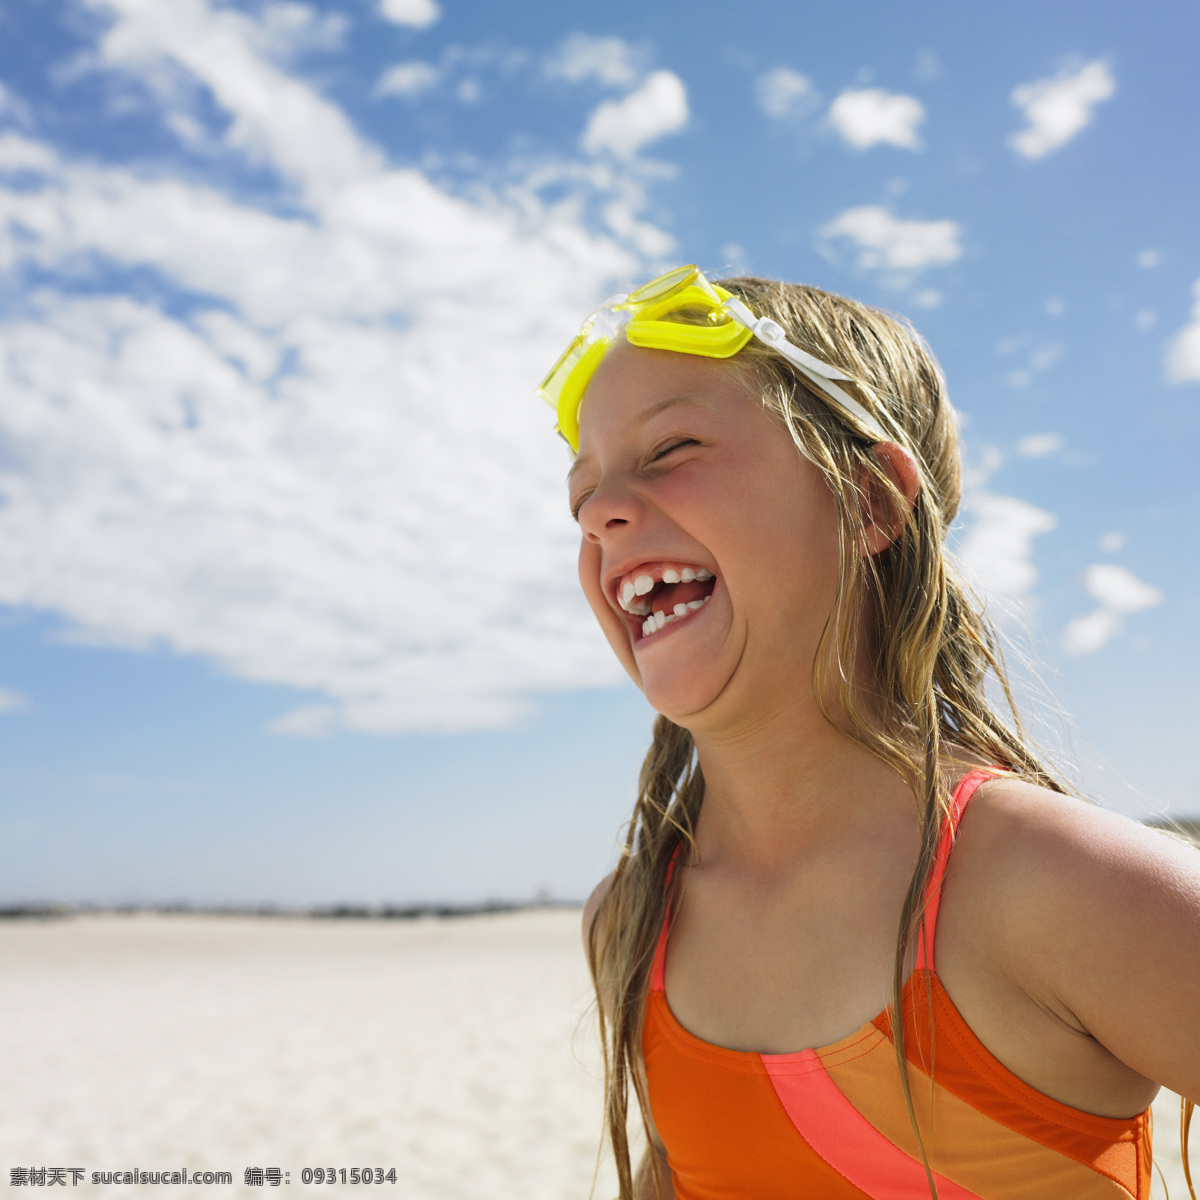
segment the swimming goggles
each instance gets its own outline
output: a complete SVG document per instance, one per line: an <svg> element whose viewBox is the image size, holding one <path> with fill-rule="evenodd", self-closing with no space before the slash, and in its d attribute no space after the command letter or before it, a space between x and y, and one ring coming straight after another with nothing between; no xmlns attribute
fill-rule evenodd
<svg viewBox="0 0 1200 1200"><path fill-rule="evenodd" d="M856 432L867 431L872 441L889 440L877 420L856 400L833 382L851 378L792 344L777 321L755 317L745 303L721 287L711 284L696 266L690 265L671 270L628 294L614 296L583 322L580 332L540 384L537 392L557 413L557 430L577 453L579 440L578 412L584 391L608 349L622 330L631 345L722 359L732 357L754 337L780 354L802 374L840 416L851 418Z"/></svg>

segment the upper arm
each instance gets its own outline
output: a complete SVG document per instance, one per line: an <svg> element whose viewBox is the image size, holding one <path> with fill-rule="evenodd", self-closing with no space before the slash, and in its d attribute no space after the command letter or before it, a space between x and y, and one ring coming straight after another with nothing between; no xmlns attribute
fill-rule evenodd
<svg viewBox="0 0 1200 1200"><path fill-rule="evenodd" d="M595 934L595 945L598 954L603 947L605 930L603 905L615 873L610 873L594 888L584 905L582 920L582 935L585 954L591 963L591 948L593 925L596 925Z"/></svg>
<svg viewBox="0 0 1200 1200"><path fill-rule="evenodd" d="M1004 881L997 891L1006 914L1000 939L1016 980L1030 992L1066 1009L1097 1042L1132 1070L1189 1098L1200 1098L1200 851L1116 814L1073 801L1049 797L1024 783L1004 782L1013 799L1012 835L1002 856Z"/></svg>

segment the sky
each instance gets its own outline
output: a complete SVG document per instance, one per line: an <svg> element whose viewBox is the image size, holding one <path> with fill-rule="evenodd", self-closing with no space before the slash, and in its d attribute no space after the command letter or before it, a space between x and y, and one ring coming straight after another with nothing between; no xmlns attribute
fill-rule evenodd
<svg viewBox="0 0 1200 1200"><path fill-rule="evenodd" d="M575 5L536 0L333 0L323 3L219 3L214 0L13 0L0 10L0 789L1 903L370 904L582 897L611 863L653 717L614 661L577 591L563 448L532 388L603 297L678 263L808 282L906 315L940 356L960 416L967 488L952 544L1007 634L1034 733L1091 796L1132 815L1200 813L1200 771L1191 752L1199 670L1200 172L1194 137L1200 105L1200 12L1176 2L894 6L868 0L833 6L691 3Z"/></svg>

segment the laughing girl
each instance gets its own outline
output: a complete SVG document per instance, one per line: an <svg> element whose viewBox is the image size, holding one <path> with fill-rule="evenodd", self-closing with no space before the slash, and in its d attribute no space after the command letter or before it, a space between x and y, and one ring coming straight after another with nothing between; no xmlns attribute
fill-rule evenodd
<svg viewBox="0 0 1200 1200"><path fill-rule="evenodd" d="M946 1200L1143 1200L1150 1191L1150 1104L1160 1085L1200 1098L1200 853L1071 796L1029 745L1016 718L994 712L988 694L1011 696L989 624L947 559L944 541L961 499L956 423L937 364L915 333L883 313L812 288L738 277L713 286L694 268L680 268L595 313L541 387L571 448L570 507L581 529L580 580L615 655L658 714L623 857L586 905L585 933L606 1056L607 1124L624 1200L647 1197L761 1200L938 1196ZM649 1146L635 1167L627 1136L632 1092Z"/></svg>

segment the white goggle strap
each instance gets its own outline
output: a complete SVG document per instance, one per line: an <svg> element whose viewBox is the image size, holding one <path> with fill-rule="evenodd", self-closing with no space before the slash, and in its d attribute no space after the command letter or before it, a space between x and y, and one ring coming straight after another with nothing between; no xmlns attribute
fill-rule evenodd
<svg viewBox="0 0 1200 1200"><path fill-rule="evenodd" d="M878 441L889 440L879 423L860 403L835 384L832 380L850 380L848 376L797 347L788 341L781 326L770 318L756 318L744 303L735 297L729 297L723 301L723 309L737 322L750 330L759 340L779 353L793 365L821 391L852 416Z"/></svg>

